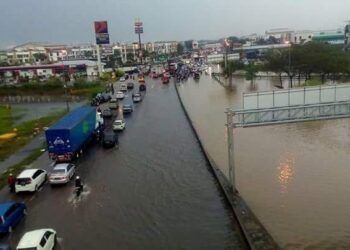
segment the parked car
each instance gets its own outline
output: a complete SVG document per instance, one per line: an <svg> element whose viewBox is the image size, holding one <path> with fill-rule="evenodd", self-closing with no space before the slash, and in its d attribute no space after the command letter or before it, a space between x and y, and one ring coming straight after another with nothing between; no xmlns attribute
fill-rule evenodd
<svg viewBox="0 0 350 250"><path fill-rule="evenodd" d="M144 84L140 84L139 87L139 91L146 91L146 85Z"/></svg>
<svg viewBox="0 0 350 250"><path fill-rule="evenodd" d="M116 146L118 143L118 138L117 134L112 131L104 131L103 134L102 139L102 143L103 147L108 148L110 148Z"/></svg>
<svg viewBox="0 0 350 250"><path fill-rule="evenodd" d="M51 185L56 184L64 184L69 182L72 178L75 173L75 169L76 169L75 165L71 163L59 163L61 164L56 164L51 172L50 171L49 178L49 182Z"/></svg>
<svg viewBox="0 0 350 250"><path fill-rule="evenodd" d="M123 113L132 113L133 111L133 105L131 104L124 104L123 107Z"/></svg>
<svg viewBox="0 0 350 250"><path fill-rule="evenodd" d="M119 81L122 82L126 81L125 80L125 77L120 77Z"/></svg>
<svg viewBox="0 0 350 250"><path fill-rule="evenodd" d="M112 111L110 109L106 109L102 111L102 116L106 118L108 118L112 117Z"/></svg>
<svg viewBox="0 0 350 250"><path fill-rule="evenodd" d="M134 87L134 83L133 82L129 82L127 85L127 89L133 89Z"/></svg>
<svg viewBox="0 0 350 250"><path fill-rule="evenodd" d="M117 131L121 131L125 129L126 125L126 123L124 119L116 119L113 124L113 130Z"/></svg>
<svg viewBox="0 0 350 250"><path fill-rule="evenodd" d="M120 85L120 91L126 92L127 90L127 85L123 83L123 84Z"/></svg>
<svg viewBox="0 0 350 250"><path fill-rule="evenodd" d="M51 229L39 229L37 230L30 231L25 233L19 242L16 249L19 250L53 250L57 242L57 234L55 230Z"/></svg>
<svg viewBox="0 0 350 250"><path fill-rule="evenodd" d="M122 91L118 91L116 94L116 98L119 99L124 99L125 96L123 92Z"/></svg>
<svg viewBox="0 0 350 250"><path fill-rule="evenodd" d="M24 169L16 179L15 189L16 193L24 191L29 191L33 192L38 191L38 190L45 182L47 178L47 173L45 170L39 169Z"/></svg>
<svg viewBox="0 0 350 250"><path fill-rule="evenodd" d="M24 203L18 202L7 202L3 203L0 203L0 233L3 233L12 232L14 226L19 223L19 222L26 214L26 206Z"/></svg>
<svg viewBox="0 0 350 250"><path fill-rule="evenodd" d="M142 101L142 97L140 93L137 93L133 94L133 98L132 96L133 102L135 102L136 103Z"/></svg>

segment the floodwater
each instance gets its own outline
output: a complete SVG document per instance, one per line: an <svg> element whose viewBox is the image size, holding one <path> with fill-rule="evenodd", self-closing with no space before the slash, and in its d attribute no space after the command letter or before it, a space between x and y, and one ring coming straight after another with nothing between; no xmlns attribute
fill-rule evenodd
<svg viewBox="0 0 350 250"><path fill-rule="evenodd" d="M250 207L281 247L285 249L350 249L350 200L349 196L350 186L350 119L335 120L311 122L250 128L239 128L234 130L234 144L237 188ZM279 79L264 78L256 79L255 86L242 78L234 78L233 83L233 88L224 88L209 76L203 74L199 82L190 79L179 86L180 93L185 105L206 148L224 173L228 177L228 162L226 141L227 135L225 126L226 118L224 111L228 106L237 109L242 108L242 92L272 90L274 85L279 85Z"/></svg>
<svg viewBox="0 0 350 250"><path fill-rule="evenodd" d="M101 145L93 144L77 162L78 172L82 179L85 187L81 197L77 199L73 194L73 182L67 185L51 188L46 184L38 194L23 194L15 195L9 194L5 188L0 193L0 199L25 201L28 207L28 214L25 221L16 226L10 240L14 247L25 231L50 227L56 229L58 233L60 249L198 249L247 249L238 228L235 218L210 170L181 107L173 85L164 85L159 81L146 79L147 89L143 101L135 105L133 113L124 117L126 121L126 129L119 134L119 148L103 149ZM46 153L32 167L51 169ZM111 126L113 119L106 119L107 129ZM130 91L123 103L131 102Z"/></svg>

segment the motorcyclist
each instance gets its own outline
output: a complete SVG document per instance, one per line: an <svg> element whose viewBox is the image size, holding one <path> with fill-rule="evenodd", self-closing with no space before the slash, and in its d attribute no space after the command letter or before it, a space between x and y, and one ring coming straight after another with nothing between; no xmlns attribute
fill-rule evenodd
<svg viewBox="0 0 350 250"><path fill-rule="evenodd" d="M16 180L12 173L10 173L8 177L8 184L11 192L14 192L15 190L15 184Z"/></svg>
<svg viewBox="0 0 350 250"><path fill-rule="evenodd" d="M80 189L81 192L83 188L83 185L79 176L76 176L75 183L75 187Z"/></svg>

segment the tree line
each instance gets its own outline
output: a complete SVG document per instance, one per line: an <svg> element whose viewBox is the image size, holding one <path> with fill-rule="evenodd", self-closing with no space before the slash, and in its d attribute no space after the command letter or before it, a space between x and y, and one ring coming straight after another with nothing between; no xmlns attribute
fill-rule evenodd
<svg viewBox="0 0 350 250"><path fill-rule="evenodd" d="M303 45L292 45L288 48L280 49L272 49L267 52L265 56L261 59L263 63L262 65L256 65L253 60L249 64L245 65L239 61L228 61L226 65L222 62L223 74L231 79L235 71L240 70L244 70L246 73L246 79L253 81L258 71L274 72L279 75L282 83L282 75L288 75L291 88L293 81L297 80L300 82L301 80L308 81L315 77L320 79L323 84L327 79L336 80L342 77L350 77L350 54L346 52L339 46L317 42L310 42Z"/></svg>
<svg viewBox="0 0 350 250"><path fill-rule="evenodd" d="M275 49L268 52L265 60L265 70L274 72L280 75L284 73L290 78L290 86L292 86L293 79L297 78L300 82L301 79L307 80L311 80L313 76L319 76L323 84L326 79L336 80L342 76L350 76L350 55L340 47L328 44L317 42L310 42L303 45L293 45L288 49Z"/></svg>

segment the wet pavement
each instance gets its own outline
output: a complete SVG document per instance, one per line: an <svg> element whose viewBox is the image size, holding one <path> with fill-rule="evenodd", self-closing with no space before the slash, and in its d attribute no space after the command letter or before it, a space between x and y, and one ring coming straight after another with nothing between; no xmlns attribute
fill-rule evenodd
<svg viewBox="0 0 350 250"><path fill-rule="evenodd" d="M134 113L125 117L127 124L126 130L119 135L120 148L104 149L98 145L92 145L78 162L78 171L86 186L81 197L77 198L73 194L73 184L52 188L46 184L38 194L9 194L5 188L0 193L1 200L25 200L28 207L28 217L18 225L10 237L12 244L16 244L25 231L50 226L58 231L60 249L240 249L245 248L233 214L211 172L181 108L173 85L162 85L160 81L147 80L147 92L143 101L135 106ZM50 169L50 162L45 153L32 166ZM124 102L130 102L130 93L129 95Z"/></svg>

